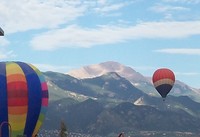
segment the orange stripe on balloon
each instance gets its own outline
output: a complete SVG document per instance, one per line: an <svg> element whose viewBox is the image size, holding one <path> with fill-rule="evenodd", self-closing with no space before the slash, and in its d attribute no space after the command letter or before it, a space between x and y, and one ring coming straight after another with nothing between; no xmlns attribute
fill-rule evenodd
<svg viewBox="0 0 200 137"><path fill-rule="evenodd" d="M28 110L28 106L20 106L14 107L15 106L11 107L8 107L8 110L9 114L17 115L26 114Z"/></svg>
<svg viewBox="0 0 200 137"><path fill-rule="evenodd" d="M7 75L7 83L13 82L16 81L21 81L26 82L26 79L24 75L20 74L15 74L11 75Z"/></svg>

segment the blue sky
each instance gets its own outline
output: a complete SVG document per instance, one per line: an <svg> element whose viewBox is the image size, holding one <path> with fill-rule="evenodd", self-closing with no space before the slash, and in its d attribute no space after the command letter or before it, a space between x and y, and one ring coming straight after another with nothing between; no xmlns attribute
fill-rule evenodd
<svg viewBox="0 0 200 137"><path fill-rule="evenodd" d="M166 67L175 72L176 78L195 88L200 88L200 0L42 0L0 0L0 27L5 31L5 36L0 38L0 59L3 61L20 61L32 63L42 71L47 71L68 72L69 70L92 64L96 64L107 61L115 61L131 67L145 76L151 76L156 69L162 67Z"/></svg>

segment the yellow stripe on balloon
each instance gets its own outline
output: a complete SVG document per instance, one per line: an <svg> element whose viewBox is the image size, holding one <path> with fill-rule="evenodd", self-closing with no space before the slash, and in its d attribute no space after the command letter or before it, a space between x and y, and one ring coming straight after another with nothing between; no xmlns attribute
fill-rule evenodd
<svg viewBox="0 0 200 137"><path fill-rule="evenodd" d="M40 72L39 69L37 69L34 65L30 64L29 64L32 69L39 75L43 75L42 74L41 70Z"/></svg>
<svg viewBox="0 0 200 137"><path fill-rule="evenodd" d="M20 74L24 75L24 74L22 70L18 64L12 62L8 62L10 63L7 63L6 68L6 74L7 76L15 74Z"/></svg>
<svg viewBox="0 0 200 137"><path fill-rule="evenodd" d="M26 121L27 114L19 115L10 115L9 113L8 118L8 120L12 128L12 131L17 131L22 133L23 134Z"/></svg>
<svg viewBox="0 0 200 137"><path fill-rule="evenodd" d="M14 107L8 107L8 111L10 115L18 115L27 114L28 108L28 106L18 106Z"/></svg>
<svg viewBox="0 0 200 137"><path fill-rule="evenodd" d="M37 133L39 130L41 126L43 121L44 121L45 117L45 115L41 113L39 116L37 123L34 130L34 134L33 135L37 134ZM44 107L41 108L44 109Z"/></svg>
<svg viewBox="0 0 200 137"><path fill-rule="evenodd" d="M38 120L33 133L33 135L32 133L33 137L37 134L38 134L38 132L42 124L43 119L42 121Z"/></svg>

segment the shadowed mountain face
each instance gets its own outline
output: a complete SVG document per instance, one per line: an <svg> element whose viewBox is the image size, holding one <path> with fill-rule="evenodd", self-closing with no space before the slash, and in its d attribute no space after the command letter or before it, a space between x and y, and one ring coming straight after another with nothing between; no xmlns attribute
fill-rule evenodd
<svg viewBox="0 0 200 137"><path fill-rule="evenodd" d="M43 126L43 129L59 129L59 121L64 121L71 132L75 132L95 135L108 136L112 136L117 133L124 131L130 135L134 136L137 133L142 137L141 131L150 131L154 133L169 132L174 137L177 135L172 133L177 132L185 132L200 133L200 104L192 100L191 97L199 98L198 90L193 89L181 82L177 81L174 87L163 103L161 96L156 96L150 93L158 94L150 82L138 81L136 80L139 86L136 85L125 77L122 77L118 72L108 72L102 75L91 78L79 79L66 74L51 72L45 72L44 74L48 83L50 98L50 104L46 119ZM114 69L116 66L113 65ZM118 64L117 68L119 68Z"/></svg>
<svg viewBox="0 0 200 137"><path fill-rule="evenodd" d="M81 80L75 78L68 75L55 73L53 72L48 72L44 73L49 81L49 83L53 83L63 90L70 91L71 91L78 94L82 94L82 95L100 99L105 99L105 98L109 99L113 99L117 100L117 99L121 100L125 100L129 99L134 101L135 100L139 97L144 95L145 93L135 87L127 80L116 73L115 72L111 72L106 74L102 76L89 79L85 79Z"/></svg>
<svg viewBox="0 0 200 137"><path fill-rule="evenodd" d="M70 132L76 132L80 133L96 135L107 136L112 133L119 133L121 130L127 133L133 131L154 131L158 132L162 131L175 132L173 131L186 132L199 132L199 128L200 126L199 121L200 119L191 115L185 111L179 110L174 111L170 109L161 110L151 106L138 106L133 104L129 102L119 103L118 105L110 107L105 107L105 104L99 102L91 99L81 102L76 102L65 99L62 103L61 101L52 103L50 109L47 114L47 119L44 124L42 128L49 129L58 129L59 125L59 121L64 120L68 127ZM179 99L184 101L184 98ZM70 101L72 103L66 103Z"/></svg>
<svg viewBox="0 0 200 137"><path fill-rule="evenodd" d="M167 130L172 131L192 131L196 128L199 127L199 123L196 121L197 119L184 112L180 111L174 112L176 111L161 111L153 107L147 106L136 106L131 103L122 103L115 107L109 110L102 112L99 116L97 121L98 121L95 126L96 131L97 133L100 128L99 135L103 130L103 133L108 133L111 131L117 132L119 128L124 130L123 131L143 130L152 131L163 131Z"/></svg>

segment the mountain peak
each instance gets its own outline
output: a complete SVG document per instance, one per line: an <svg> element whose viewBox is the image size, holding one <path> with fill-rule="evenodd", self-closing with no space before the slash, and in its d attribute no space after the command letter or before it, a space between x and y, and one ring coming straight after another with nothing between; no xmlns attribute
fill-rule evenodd
<svg viewBox="0 0 200 137"><path fill-rule="evenodd" d="M99 65L104 68L112 71L113 70L120 70L123 66L123 65L117 62L112 61L108 61L106 62L100 63Z"/></svg>
<svg viewBox="0 0 200 137"><path fill-rule="evenodd" d="M74 77L81 79L88 78L92 78L100 76L110 72L115 72L121 76L124 77L132 82L136 80L139 81L146 81L146 78L139 73L135 71L135 70L130 67L123 65L117 62L111 61L106 61L108 62L99 63L101 64L96 64L85 66L79 69L73 70L67 73L68 74Z"/></svg>

